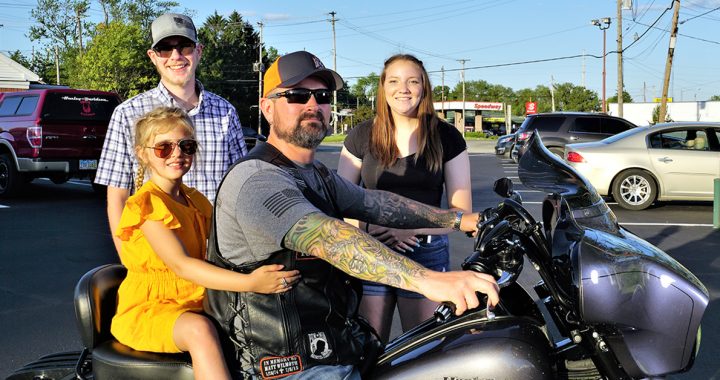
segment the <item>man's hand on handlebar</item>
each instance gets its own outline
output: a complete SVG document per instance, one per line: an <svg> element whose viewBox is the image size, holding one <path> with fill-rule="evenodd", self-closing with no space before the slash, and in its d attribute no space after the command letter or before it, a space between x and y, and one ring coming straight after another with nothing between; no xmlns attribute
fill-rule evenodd
<svg viewBox="0 0 720 380"><path fill-rule="evenodd" d="M459 316L463 314L466 310L480 306L481 302L476 292L486 294L488 299L487 306L495 306L499 301L499 288L495 280L491 275L469 271L461 271L443 272L427 271L428 275L424 281L419 285L421 293L431 300L438 302L450 302L456 306L455 314Z"/></svg>

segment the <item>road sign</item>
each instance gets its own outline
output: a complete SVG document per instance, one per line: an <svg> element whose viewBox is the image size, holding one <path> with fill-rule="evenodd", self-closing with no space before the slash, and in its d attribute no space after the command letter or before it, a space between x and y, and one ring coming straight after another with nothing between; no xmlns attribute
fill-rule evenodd
<svg viewBox="0 0 720 380"><path fill-rule="evenodd" d="M525 105L526 110L526 114L533 114L537 113L537 102L526 102Z"/></svg>

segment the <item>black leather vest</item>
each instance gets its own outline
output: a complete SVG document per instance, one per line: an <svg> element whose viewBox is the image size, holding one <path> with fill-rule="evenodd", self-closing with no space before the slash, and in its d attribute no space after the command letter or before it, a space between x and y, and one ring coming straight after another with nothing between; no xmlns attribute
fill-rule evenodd
<svg viewBox="0 0 720 380"><path fill-rule="evenodd" d="M216 291L208 289L205 301L205 310L218 321L233 343L236 359L242 367L241 371L246 375L274 378L283 377L317 365L339 365L358 364L363 354L363 332L356 320L361 287L358 281L323 260L286 249L276 251L265 261L238 266L225 259L218 249L214 217L208 244L208 261L221 267L244 273L248 273L260 266L268 264L282 264L286 270L299 269L302 279L287 293L270 295L245 292ZM323 180L323 194L318 194L309 186L291 161L271 145L266 143L255 147L250 154L238 162L253 159L259 159L277 166L291 174L299 184L304 195L311 203L329 216L340 217L330 191L333 185L330 171L317 160L313 166Z"/></svg>

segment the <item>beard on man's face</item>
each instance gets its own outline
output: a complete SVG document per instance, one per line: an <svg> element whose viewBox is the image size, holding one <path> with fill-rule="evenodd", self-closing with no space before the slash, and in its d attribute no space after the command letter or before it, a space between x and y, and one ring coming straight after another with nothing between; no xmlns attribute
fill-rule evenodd
<svg viewBox="0 0 720 380"><path fill-rule="evenodd" d="M326 136L328 129L328 125L321 109L316 112L304 112L299 116L291 129L287 130L277 130L278 137L294 145L308 149L313 149L317 147Z"/></svg>

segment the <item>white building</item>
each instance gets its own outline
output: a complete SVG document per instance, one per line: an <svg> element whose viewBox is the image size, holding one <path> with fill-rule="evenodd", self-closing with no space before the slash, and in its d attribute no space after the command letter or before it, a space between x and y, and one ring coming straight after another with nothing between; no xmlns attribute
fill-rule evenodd
<svg viewBox="0 0 720 380"><path fill-rule="evenodd" d="M0 92L4 92L21 91L29 89L31 82L36 83L40 82L40 77L2 53L0 53Z"/></svg>
<svg viewBox="0 0 720 380"><path fill-rule="evenodd" d="M720 122L720 101L689 101L685 102L667 102L667 117L673 121L709 121ZM636 125L649 125L652 121L652 115L655 108L659 106L659 103L623 103L623 117ZM610 103L608 113L614 116L618 116L618 107L617 103Z"/></svg>

